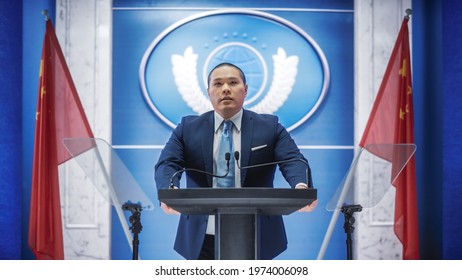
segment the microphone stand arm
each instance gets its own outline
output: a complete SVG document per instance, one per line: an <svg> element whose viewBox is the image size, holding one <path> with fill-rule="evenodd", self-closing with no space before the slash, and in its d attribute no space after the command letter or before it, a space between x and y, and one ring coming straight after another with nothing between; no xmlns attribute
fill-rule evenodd
<svg viewBox="0 0 462 280"><path fill-rule="evenodd" d="M207 172L202 170L191 168L183 168L175 172L170 178L169 188L172 189L174 189L173 179L174 181L174 179L177 175L187 171L192 171L205 174L210 176L213 177L220 178L224 178L228 175L230 168L229 169L230 161L230 153L226 153L225 155L225 159L227 163L227 169L226 173L222 175L218 175Z"/></svg>
<svg viewBox="0 0 462 280"><path fill-rule="evenodd" d="M243 169L247 169L266 166L279 164L284 163L293 162L297 161L301 162L307 166L306 171L306 178L307 182L306 183L308 188L313 188L313 186L311 176L311 170L308 164L305 160L298 158L273 162L264 163L260 164L252 165L241 167L239 163L240 154L238 151L234 152L234 157L237 163L238 168L242 170Z"/></svg>

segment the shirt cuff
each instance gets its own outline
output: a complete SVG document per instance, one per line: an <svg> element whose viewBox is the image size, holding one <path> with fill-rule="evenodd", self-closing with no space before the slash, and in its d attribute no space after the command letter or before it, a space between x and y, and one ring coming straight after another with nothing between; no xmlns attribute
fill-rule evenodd
<svg viewBox="0 0 462 280"><path fill-rule="evenodd" d="M299 183L297 184L296 184L295 188L298 188L307 189L308 187L306 183Z"/></svg>

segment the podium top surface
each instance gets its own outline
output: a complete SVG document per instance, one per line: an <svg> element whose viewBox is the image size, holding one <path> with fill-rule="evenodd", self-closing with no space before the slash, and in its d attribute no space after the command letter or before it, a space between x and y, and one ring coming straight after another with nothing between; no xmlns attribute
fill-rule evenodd
<svg viewBox="0 0 462 280"><path fill-rule="evenodd" d="M218 211L258 211L262 214L271 215L288 215L309 204L317 199L317 189L311 189L271 188L196 188L174 189L162 189L158 190L158 199L174 209L184 214L214 214Z"/></svg>

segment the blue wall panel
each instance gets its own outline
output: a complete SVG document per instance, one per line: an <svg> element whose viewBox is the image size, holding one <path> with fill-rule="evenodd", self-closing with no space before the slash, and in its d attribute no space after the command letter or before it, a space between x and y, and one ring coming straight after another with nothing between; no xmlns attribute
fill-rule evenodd
<svg viewBox="0 0 462 280"><path fill-rule="evenodd" d="M286 127L292 127L291 134L309 160L313 170L313 177L320 201L315 213L297 213L284 217L289 241L288 248L278 259L316 259L332 214L324 208L347 171L353 157L353 13L353 1L288 1L283 8L280 4L268 5L269 1L233 2L236 7L260 7L259 12L269 16L239 14L239 23L222 27L226 12L216 19L211 16L197 18L189 22L178 23L188 17L197 17L198 13L218 11L208 8L223 5L206 1L189 1L187 6L176 6L175 2L168 1L168 8L161 8L163 1L156 1L156 6L149 6L150 1L114 1L113 17L113 145L143 189L157 206L157 194L153 176L153 169L162 147L170 135L173 126L161 118L170 118L171 123L176 124L181 116L195 112L180 97L173 78L171 55L182 54L188 46L192 46L197 55L197 76L202 92L207 92L202 83L202 69L207 69L207 55L226 43L231 44L237 42L253 48L266 62L269 75L264 94L269 90L273 71L272 56L276 54L278 47L284 48L288 56L295 55L299 57L298 73L293 89L286 102L275 113ZM140 239L140 254L142 259L175 259L182 258L172 249L178 217L164 214L160 208L142 212L143 229ZM321 51L328 66L329 83L322 99L307 119L293 126L294 122L306 115L313 103L302 106L298 105L317 94L303 95L314 90L326 76L316 54L306 41L295 38L302 33L308 35ZM335 230L325 257L329 259L345 259L345 235L340 225ZM113 229L113 259L126 259L131 257L129 250L123 244L127 243L116 220ZM275 186L289 187L278 173L275 179ZM286 34L281 37L272 34L279 29ZM145 77L146 87L144 87L140 76ZM205 21L212 19L216 21L215 25ZM298 51L294 46L298 44L302 46ZM312 62L308 64L310 51Z"/></svg>

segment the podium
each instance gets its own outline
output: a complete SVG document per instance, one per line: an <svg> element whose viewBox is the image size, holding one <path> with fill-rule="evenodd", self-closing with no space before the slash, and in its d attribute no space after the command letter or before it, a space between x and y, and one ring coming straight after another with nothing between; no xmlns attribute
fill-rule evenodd
<svg viewBox="0 0 462 280"><path fill-rule="evenodd" d="M255 188L208 188L162 189L158 190L158 199L183 214L198 215L215 215L215 258L219 260L233 260L260 259L260 226L259 221L261 215L288 215L311 203L317 199L317 189L264 188Z"/></svg>

